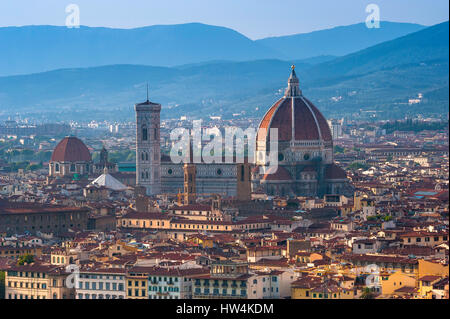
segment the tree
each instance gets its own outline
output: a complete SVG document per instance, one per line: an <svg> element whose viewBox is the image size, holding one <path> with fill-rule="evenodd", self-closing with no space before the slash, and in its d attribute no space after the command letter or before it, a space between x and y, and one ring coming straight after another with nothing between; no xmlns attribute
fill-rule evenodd
<svg viewBox="0 0 450 319"><path fill-rule="evenodd" d="M365 287L360 297L360 299L375 299L375 294L370 290L372 289Z"/></svg>
<svg viewBox="0 0 450 319"><path fill-rule="evenodd" d="M342 147L338 145L335 145L334 148L334 153L337 154L341 154L345 152L345 149Z"/></svg>
<svg viewBox="0 0 450 319"><path fill-rule="evenodd" d="M34 256L30 254L25 254L27 255L20 256L17 263L19 265L29 264L34 262Z"/></svg>
<svg viewBox="0 0 450 319"><path fill-rule="evenodd" d="M5 299L5 273L4 271L0 271L0 299Z"/></svg>

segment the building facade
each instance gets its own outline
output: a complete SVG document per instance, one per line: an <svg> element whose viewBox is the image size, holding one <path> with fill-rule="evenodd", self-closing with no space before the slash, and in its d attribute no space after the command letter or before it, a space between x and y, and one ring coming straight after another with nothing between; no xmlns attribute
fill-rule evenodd
<svg viewBox="0 0 450 319"><path fill-rule="evenodd" d="M54 205L49 205L30 203L21 203L7 202L5 203L0 203L0 232L4 232L9 235L14 234L22 234L27 232L33 234L38 232L59 234L67 231L72 228L87 230L89 208L69 207Z"/></svg>
<svg viewBox="0 0 450 319"><path fill-rule="evenodd" d="M65 282L69 274L62 268L58 266L38 264L32 264L28 265L21 265L13 266L6 271L5 280L5 299L75 299L75 290L66 286Z"/></svg>
<svg viewBox="0 0 450 319"><path fill-rule="evenodd" d="M125 276L126 270L119 268L109 268L107 269L97 269L80 271L78 285L76 289L76 299L126 299L125 284Z"/></svg>

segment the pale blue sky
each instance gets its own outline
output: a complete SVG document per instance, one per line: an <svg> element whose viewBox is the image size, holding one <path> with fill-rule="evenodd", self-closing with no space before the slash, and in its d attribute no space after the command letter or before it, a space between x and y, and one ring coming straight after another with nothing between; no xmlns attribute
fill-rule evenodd
<svg viewBox="0 0 450 319"><path fill-rule="evenodd" d="M0 0L0 26L43 25L64 25L66 17L65 8L71 2L80 6L80 21L82 25L128 28L159 24L175 24L191 22L197 22L228 27L236 30L253 39L272 36L308 32L336 26L364 22L367 15L365 11L366 6L371 3L379 5L382 20L400 22L410 22L431 25L448 20L449 0L276 0L134 0Z"/></svg>

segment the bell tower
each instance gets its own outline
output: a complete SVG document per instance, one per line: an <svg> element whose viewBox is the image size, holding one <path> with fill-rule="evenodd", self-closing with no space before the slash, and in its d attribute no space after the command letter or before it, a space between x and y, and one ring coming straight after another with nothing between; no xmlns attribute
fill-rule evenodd
<svg viewBox="0 0 450 319"><path fill-rule="evenodd" d="M196 202L196 167L194 164L190 163L185 163L184 166L184 203L185 205L192 204Z"/></svg>
<svg viewBox="0 0 450 319"><path fill-rule="evenodd" d="M147 87L147 100L142 103L135 104L136 120L136 185L139 186L145 187L147 195L153 195L160 194L161 190L160 157L160 118L161 104L150 102L148 98L148 85Z"/></svg>
<svg viewBox="0 0 450 319"><path fill-rule="evenodd" d="M251 167L249 163L239 163L236 165L237 173L236 175L237 179L237 200L240 201L250 201L251 199Z"/></svg>

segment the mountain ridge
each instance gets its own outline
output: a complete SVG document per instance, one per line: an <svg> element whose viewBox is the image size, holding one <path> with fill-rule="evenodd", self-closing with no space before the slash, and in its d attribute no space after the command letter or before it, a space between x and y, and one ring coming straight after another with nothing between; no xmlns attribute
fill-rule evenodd
<svg viewBox="0 0 450 319"><path fill-rule="evenodd" d="M0 77L0 116L15 111L37 114L48 113L54 118L66 118L101 117L133 118L132 104L144 100L146 83L150 82L150 97L163 105L162 117L176 117L182 115L198 116L221 115L228 118L234 114L260 116L284 91L292 62L278 59L264 59L240 62L220 61L173 67L130 65L114 65L89 68L71 68L27 75ZM415 112L425 112L443 115L448 105L448 94L444 93L448 85L448 39L443 39L448 32L447 22L345 56L314 64L301 60L296 64L302 90L327 116L355 116L355 112L374 110L393 118ZM424 104L408 106L408 99L416 97L419 92L425 96ZM404 52L414 52L405 57ZM121 110L115 115L113 110Z"/></svg>
<svg viewBox="0 0 450 319"><path fill-rule="evenodd" d="M309 45L299 49L293 48L287 52L266 44L264 39L253 40L230 28L199 23L188 23L172 25L157 25L128 29L82 26L70 29L63 26L42 25L38 26L0 27L0 75L27 74L65 68L74 68L118 64L132 64L166 66L175 66L219 60L244 61L273 58L292 61L311 57L343 55L331 53L329 44L327 50L322 50L325 42L318 39L314 42L320 42L319 48ZM382 32L384 39L393 38L397 35L414 31L419 25L390 23L386 22ZM338 46L349 45L355 49L362 49L361 44L354 45L361 42L365 47L374 44L370 37L365 42L358 38L353 39L347 36L345 41ZM361 24L339 27L339 32L350 33L360 29ZM331 32L336 32L336 28L299 35L310 37ZM297 56L291 52L304 52L310 50L308 56ZM362 33L375 32L364 28ZM397 28L402 30L394 32Z"/></svg>

